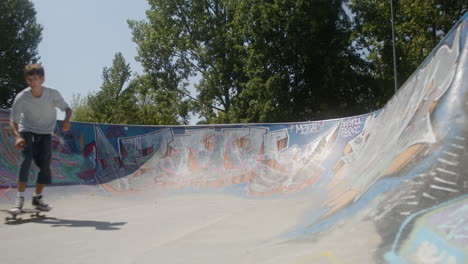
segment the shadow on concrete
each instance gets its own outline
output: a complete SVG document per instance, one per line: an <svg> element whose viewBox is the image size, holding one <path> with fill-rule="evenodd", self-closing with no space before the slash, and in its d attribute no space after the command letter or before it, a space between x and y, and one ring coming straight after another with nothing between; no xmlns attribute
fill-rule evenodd
<svg viewBox="0 0 468 264"><path fill-rule="evenodd" d="M120 230L123 225L127 224L127 222L111 222L105 221L83 220L78 220L62 219L54 217L35 217L31 218L24 219L20 218L15 220L8 221L4 224L11 225L16 225L28 223L48 224L52 227L90 227L95 228L95 230L109 231L114 230Z"/></svg>

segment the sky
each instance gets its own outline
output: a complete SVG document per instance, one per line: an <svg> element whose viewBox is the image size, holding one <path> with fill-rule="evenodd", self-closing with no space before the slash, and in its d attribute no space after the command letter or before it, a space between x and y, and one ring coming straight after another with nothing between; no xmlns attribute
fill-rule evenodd
<svg viewBox="0 0 468 264"><path fill-rule="evenodd" d="M103 68L112 66L112 61L116 52L121 52L130 66L133 73L142 73L143 69L135 59L137 55L137 46L132 40L132 35L127 23L127 19L138 20L146 19L145 11L150 8L146 0L44 0L32 0L37 11L36 20L43 26L42 39L38 48L41 63L45 69L45 81L44 86L59 90L66 101L71 105L73 94L85 96L89 93L99 91L103 80L102 76ZM59 111L58 119L63 119L64 114Z"/></svg>

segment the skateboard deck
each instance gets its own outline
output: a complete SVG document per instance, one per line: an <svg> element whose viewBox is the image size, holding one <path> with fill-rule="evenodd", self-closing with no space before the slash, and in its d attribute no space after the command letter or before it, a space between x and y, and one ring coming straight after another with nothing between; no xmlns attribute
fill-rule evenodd
<svg viewBox="0 0 468 264"><path fill-rule="evenodd" d="M10 221L21 220L21 218L19 216L26 214L30 214L30 217L33 218L41 218L45 217L45 214L41 214L41 213L45 213L49 211L45 211L37 209L29 208L24 208L26 209L23 209L19 212L13 212L10 210L1 209L0 211L4 212L9 214L10 216L5 217L5 221Z"/></svg>

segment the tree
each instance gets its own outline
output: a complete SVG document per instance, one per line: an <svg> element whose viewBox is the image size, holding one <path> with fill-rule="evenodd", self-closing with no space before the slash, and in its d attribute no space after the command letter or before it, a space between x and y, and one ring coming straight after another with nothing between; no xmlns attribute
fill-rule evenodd
<svg viewBox="0 0 468 264"><path fill-rule="evenodd" d="M88 95L83 98L79 95L73 97L72 107L74 111L74 121L105 123L122 124L163 125L169 125L188 124L188 106L180 102L181 98L178 92L153 88L161 86L152 83L153 79L147 75L131 77L130 66L120 52L116 53L111 67L104 67L103 72L103 81L100 91Z"/></svg>
<svg viewBox="0 0 468 264"><path fill-rule="evenodd" d="M393 0L395 26L398 82L400 86L409 77L430 53L433 49L468 9L468 2L456 0ZM393 61L390 2L378 0L350 0L349 6L354 16L353 22L355 30L354 38L357 49L361 49L370 63L370 69L374 79L375 91L380 95L375 99L385 103L394 92L393 79Z"/></svg>
<svg viewBox="0 0 468 264"><path fill-rule="evenodd" d="M136 99L133 89L125 88L125 84L129 83L131 75L130 65L125 60L122 54L119 52L114 55L112 66L103 68L103 81L100 91L94 94L88 94L85 98L75 97L72 104L75 111L74 121L78 121L121 124L130 123L136 118L137 112Z"/></svg>
<svg viewBox="0 0 468 264"><path fill-rule="evenodd" d="M366 77L365 64L350 46L350 21L343 8L343 1L318 0L314 1L251 1L245 1L238 14L237 23L243 27L246 58L244 69L248 76L243 92L236 98L238 115L243 122L299 121L329 118L352 114L364 111L359 103L366 95L365 85Z"/></svg>
<svg viewBox="0 0 468 264"><path fill-rule="evenodd" d="M23 70L25 66L30 63L35 63L39 60L37 48L41 38L42 26L37 23L36 18L36 13L33 3L27 0L0 0L0 71L0 108L10 108L17 93L27 86L23 76Z"/></svg>
<svg viewBox="0 0 468 264"><path fill-rule="evenodd" d="M148 16L149 21L128 21L133 33L133 38L139 47L139 55L137 59L141 61L146 73L153 79L154 89L159 90L174 91L183 96L185 100L181 101L185 108L192 105L206 118L216 117L215 111L229 112L232 104L231 100L236 88L235 66L237 59L236 49L232 49L233 34L229 34L228 24L232 13L221 1L183 0L179 1L159 0L149 1L151 8L151 12ZM191 97L186 89L188 78L197 74L202 75L202 81L196 86L200 93L197 98ZM188 97L195 101L191 103L186 102Z"/></svg>
<svg viewBox="0 0 468 264"><path fill-rule="evenodd" d="M189 112L188 114L189 105L186 105L190 102L182 100L183 96L176 91L172 91L165 89L159 89L154 87L160 87L160 85L153 85L151 82L151 78L147 75L143 75L135 78L130 85L136 96L136 103L138 107L138 114L133 123L144 125L172 125L189 124Z"/></svg>
<svg viewBox="0 0 468 264"><path fill-rule="evenodd" d="M147 13L148 21L129 21L134 40L139 47L139 56L146 73L153 78L159 87L186 95L186 83L189 77L198 75L202 78L196 86L199 95L193 100L197 110L208 123L295 121L328 117L324 111L337 110L341 114L356 106L365 96L366 88L355 82L366 77L365 64L350 48L349 21L343 10L343 1L309 1L275 0L269 1L235 0L149 0L151 8Z"/></svg>
<svg viewBox="0 0 468 264"><path fill-rule="evenodd" d="M73 94L71 105L71 107L73 110L72 121L87 122L96 122L95 118L95 114L92 111L92 110L88 104L88 96L82 97L82 95L80 94Z"/></svg>

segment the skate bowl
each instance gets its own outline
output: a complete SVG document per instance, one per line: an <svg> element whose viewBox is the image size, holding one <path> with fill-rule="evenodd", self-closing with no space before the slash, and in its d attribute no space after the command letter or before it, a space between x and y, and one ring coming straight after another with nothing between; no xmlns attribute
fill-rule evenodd
<svg viewBox="0 0 468 264"><path fill-rule="evenodd" d="M249 124L192 126L144 126L82 123L74 122L70 132L61 132L59 123L53 139L53 185L47 188L45 196L55 207L44 219L25 219L0 225L0 234L3 241L0 252L6 263L102 263L106 261L114 263L449 263L468 263L468 156L466 152L468 129L468 15L466 14L381 110L367 114L339 119L296 123ZM0 207L7 209L14 201L19 154L14 148L12 135L8 125L9 111L1 111L0 116ZM30 178L32 184L39 169L33 168Z"/></svg>

